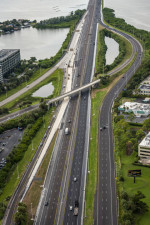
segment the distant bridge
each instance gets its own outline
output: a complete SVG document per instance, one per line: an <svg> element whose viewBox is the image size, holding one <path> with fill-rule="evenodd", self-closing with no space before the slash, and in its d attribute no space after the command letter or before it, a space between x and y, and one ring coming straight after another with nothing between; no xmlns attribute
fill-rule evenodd
<svg viewBox="0 0 150 225"><path fill-rule="evenodd" d="M87 90L92 86L100 82L100 79L99 79L97 80L96 80L85 85L81 87L75 89L71 91L59 96L48 101L47 104L49 105L53 103L57 102L64 99L66 97L70 97L75 95L83 91Z"/></svg>

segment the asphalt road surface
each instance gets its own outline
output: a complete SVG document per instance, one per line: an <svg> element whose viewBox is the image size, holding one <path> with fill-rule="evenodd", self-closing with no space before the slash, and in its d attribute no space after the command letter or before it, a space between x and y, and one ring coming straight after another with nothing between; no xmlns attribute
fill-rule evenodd
<svg viewBox="0 0 150 225"><path fill-rule="evenodd" d="M65 167L67 152L65 151L69 151L69 145L70 141L69 137L63 136L59 150L60 154L58 156L63 153L64 157L55 159L56 163L58 169L55 169L54 175L47 177L44 187L46 191L45 197L43 198L39 213L36 219L35 224L45 224L49 225L51 224L55 224L56 213L61 216L61 212L58 211L58 205L62 204L61 210L65 210L65 217L66 219L66 212L68 215L68 208L70 204L73 205L74 203L74 198L79 199L80 193L80 188L82 168L83 156L85 140L86 121L87 113L88 99L89 91L81 95L81 99L79 107L78 126L77 132L73 132L78 135L73 137L77 139L75 139L75 147L70 149L70 154L73 154L73 162L71 156L69 162L70 165ZM86 21L83 28L83 32L80 39L79 48L76 57L77 66L75 70L75 77L73 87L74 88L90 82L91 76L91 72L88 71L88 77L86 76L87 72L86 73L88 65L91 71L93 62L94 44L96 29L96 22L95 25L95 32L91 36L90 30L93 25L94 6L94 1L91 1L89 5L89 14L86 19ZM68 194L67 199L69 199L71 198L71 202L68 200L67 203L58 199L66 183L64 183L65 171L66 173L68 167L69 169L71 164L71 173L69 176L70 180L70 184L67 188L66 186L65 193L68 189ZM75 121L75 111L73 101L73 99L71 99L66 121L71 119L71 121ZM71 224L78 218L73 217L71 211L69 220L69 224ZM77 181L74 187L74 176L77 176ZM44 204L45 200L48 201L48 205L46 207ZM48 178L54 181L48 183ZM64 218L64 224L68 224L68 223ZM71 127L69 127L72 134L73 131ZM48 170L48 174L51 172ZM61 219L60 223L63 222ZM92 52L91 50L92 45Z"/></svg>
<svg viewBox="0 0 150 225"><path fill-rule="evenodd" d="M82 181L85 175L82 170L85 166L85 161L84 156L86 136L87 122L87 113L89 92L85 92L81 97L79 108L78 122L76 135L74 135L75 141L74 147L72 150L73 156L69 163L70 172L68 185L64 193L68 196L61 203L59 200L60 194L65 185L63 182L66 169L65 163L67 156L67 151L69 148L70 139L71 135L67 136L63 136L59 151L58 157L56 159L54 167L55 169L52 178L51 176L52 182L48 182L48 175L45 184L45 193L40 210L39 216L34 224L45 225L55 224L55 219L57 214L62 215L62 211L64 214L63 218L58 224L70 225L81 224L83 207L82 209L83 195L83 183ZM134 46L138 53L137 58L134 64L125 75L125 79L121 79L109 93L106 98L103 104L100 116L100 127L108 126L99 134L99 152L98 173L97 206L97 218L95 218L95 224L110 225L117 225L117 203L115 182L113 150L113 140L111 122L111 107L114 99L122 89L133 73L139 65L141 60L141 51L140 47L136 41L127 35L125 35L128 39L132 40ZM95 40L97 22L101 23L100 6L102 1L90 0L88 7L88 14L85 23L78 52L76 56L77 65L75 72L74 87L83 85L90 82L92 70ZM70 118L73 121L75 117L74 113L77 106L73 98L70 102L70 108L66 117L67 122ZM77 217L73 216L73 212L69 210L69 206L74 204L75 199L79 201L79 214ZM58 205L63 203L63 206L58 213ZM50 167L46 175L51 174ZM70 125L70 129L72 133L71 123ZM76 176L76 182L73 180ZM45 205L45 201L49 203Z"/></svg>
<svg viewBox="0 0 150 225"><path fill-rule="evenodd" d="M134 63L130 68L119 81L111 90L107 95L105 99L101 108L100 116L99 121L100 121L99 126L99 139L98 162L98 173L97 196L97 218L94 218L94 224L109 225L118 225L118 217L117 204L118 198L116 192L115 170L114 161L113 137L112 124L112 106L114 100L123 89L138 67L140 66L142 58L142 50L140 44L134 39L130 36L121 32L116 30L117 33L121 34L129 40L130 40L133 46L137 53L136 59ZM111 28L110 30L115 30Z"/></svg>

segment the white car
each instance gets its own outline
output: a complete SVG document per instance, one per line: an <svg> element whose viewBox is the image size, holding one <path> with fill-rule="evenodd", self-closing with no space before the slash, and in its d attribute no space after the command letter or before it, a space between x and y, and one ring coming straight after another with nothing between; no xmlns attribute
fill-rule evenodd
<svg viewBox="0 0 150 225"><path fill-rule="evenodd" d="M73 207L74 206L69 206L69 210L72 211Z"/></svg>
<svg viewBox="0 0 150 225"><path fill-rule="evenodd" d="M74 176L74 182L78 181L77 180L76 176L75 178Z"/></svg>

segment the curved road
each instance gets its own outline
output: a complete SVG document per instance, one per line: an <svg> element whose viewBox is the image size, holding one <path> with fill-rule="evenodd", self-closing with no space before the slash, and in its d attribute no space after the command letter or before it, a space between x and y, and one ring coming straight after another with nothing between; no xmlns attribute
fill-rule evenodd
<svg viewBox="0 0 150 225"><path fill-rule="evenodd" d="M116 186L115 175L114 156L113 141L112 118L112 107L114 100L119 94L123 89L132 76L141 64L142 56L142 48L139 42L131 36L124 33L113 28L108 28L123 36L129 40L132 44L133 48L136 50L137 54L136 58L133 64L130 68L124 75L110 91L105 98L101 108L99 119L99 138L98 161L98 174L97 181L98 179L97 190L97 218L94 218L94 224L108 225L118 225L117 201ZM109 27L104 24L100 18L100 23L107 28Z"/></svg>

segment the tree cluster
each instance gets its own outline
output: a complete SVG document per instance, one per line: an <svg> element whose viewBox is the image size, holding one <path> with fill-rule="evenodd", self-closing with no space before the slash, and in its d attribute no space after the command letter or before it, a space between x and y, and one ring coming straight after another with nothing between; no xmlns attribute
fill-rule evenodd
<svg viewBox="0 0 150 225"><path fill-rule="evenodd" d="M138 70L131 79L129 85L127 85L127 89L123 91L122 95L126 97L130 97L134 96L136 95L132 93L134 89L137 97L144 97L138 94L138 86L140 83L142 81L147 77L149 76L150 66L150 32L144 30L138 29L131 25L126 23L124 19L118 18L115 17L114 11L113 9L105 8L103 10L104 20L111 25L115 27L123 30L133 35L138 39L142 41L144 48L144 54L146 49L146 54L143 61L142 60L142 64Z"/></svg>
<svg viewBox="0 0 150 225"><path fill-rule="evenodd" d="M134 96L139 97L145 97L140 94L139 95L138 88L139 84L146 78L150 75L149 70L150 72L150 56L147 56L142 63L142 64L138 70L131 79L128 85L127 86L126 90L123 91L122 94L123 97L133 97L131 96L136 97ZM136 93L133 93L133 89L134 91Z"/></svg>
<svg viewBox="0 0 150 225"><path fill-rule="evenodd" d="M83 15L85 12L85 10L78 10L80 9L76 10L75 12L71 12L70 15L63 17L65 16L51 18L46 20L40 21L40 22L35 24L34 27L42 29L47 28L64 28L69 27L73 24L71 23L75 23L80 20Z"/></svg>
<svg viewBox="0 0 150 225"><path fill-rule="evenodd" d="M124 120L123 115L122 115L115 117L114 120L116 124L114 131L114 132L116 139L118 145L119 151L123 151L128 155L132 154L134 150L135 151L138 152L138 144L142 139L145 135L144 129L146 132L147 130L147 129L150 125L150 119L144 121L143 125L144 126L140 128L142 129L134 129L131 125L130 127L129 123Z"/></svg>
<svg viewBox="0 0 150 225"><path fill-rule="evenodd" d="M96 68L96 74L103 73L103 69L106 63L105 54L106 56L107 47L105 43L105 32L106 31L102 30L100 31L99 32L99 37L100 47L97 53L97 57Z"/></svg>
<svg viewBox="0 0 150 225"><path fill-rule="evenodd" d="M15 224L18 225L26 225L27 223L27 206L23 203L19 203L18 206L18 210L15 215Z"/></svg>
<svg viewBox="0 0 150 225"><path fill-rule="evenodd" d="M30 60L22 60L20 65L12 71L10 72L12 73L7 73L4 78L7 79L4 84L0 82L0 94L3 94L10 90L11 90L17 87L21 84L27 82L32 76L39 68L39 66L35 64L33 64L32 58L35 58L33 57L32 56ZM19 75L21 76L18 76Z"/></svg>
<svg viewBox="0 0 150 225"><path fill-rule="evenodd" d="M131 25L126 23L124 19L120 18L116 18L114 12L114 10L113 9L105 8L104 7L103 12L104 20L111 25L115 27L123 30L130 33L135 35L137 38L142 39L142 40L145 44L145 47L148 49L150 49L150 32L144 30L138 29Z"/></svg>
<svg viewBox="0 0 150 225"><path fill-rule="evenodd" d="M135 194L131 196L129 196L124 190L121 194L121 205L123 210L122 217L122 221L123 225L134 225L135 223L135 216L137 215L141 215L147 212L148 211L148 207L146 203L141 200L145 198L144 194L143 194L139 191Z"/></svg>

